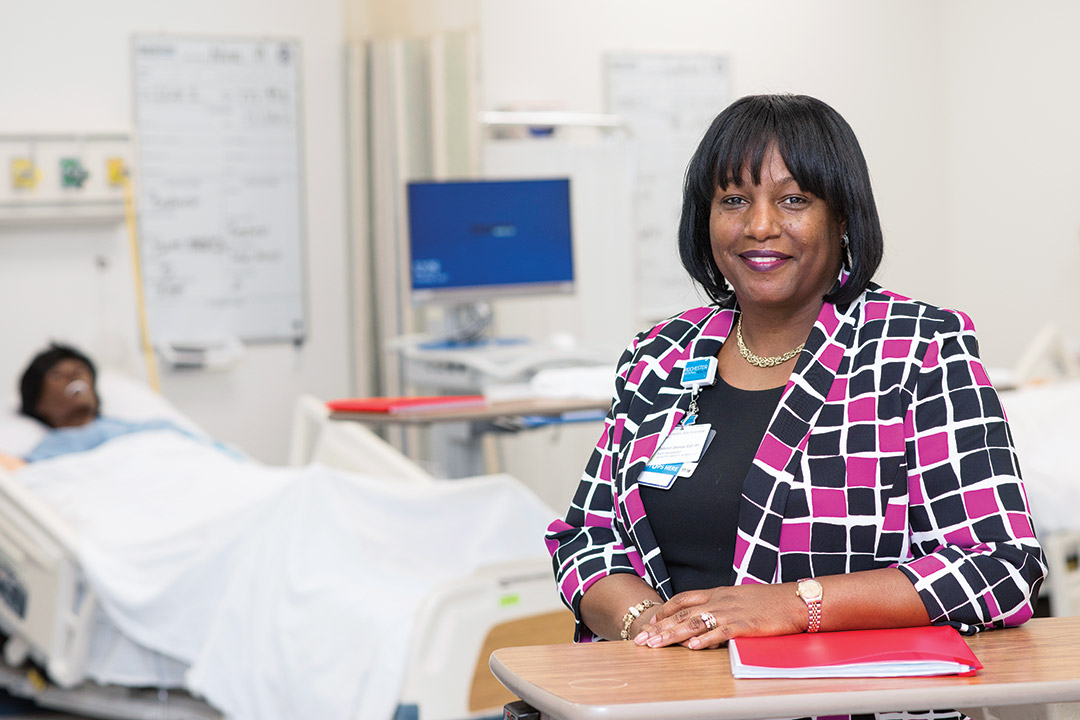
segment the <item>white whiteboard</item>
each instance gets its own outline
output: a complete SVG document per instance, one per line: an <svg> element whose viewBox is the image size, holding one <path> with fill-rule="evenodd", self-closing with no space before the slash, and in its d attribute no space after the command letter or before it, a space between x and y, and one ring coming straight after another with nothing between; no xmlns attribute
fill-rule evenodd
<svg viewBox="0 0 1080 720"><path fill-rule="evenodd" d="M134 121L137 161L135 180L143 276L150 333L155 343L206 341L232 337L247 341L302 340L306 330L303 279L303 222L301 200L299 47L296 41L192 38L141 36L133 40Z"/></svg>
<svg viewBox="0 0 1080 720"><path fill-rule="evenodd" d="M637 157L635 180L635 286L637 290L636 315L644 321L653 322L702 303L702 298L679 261L677 234L681 210L683 177L689 160L706 129L718 113L732 101L729 62L725 58L708 55L661 55L621 53L605 56L607 112L620 116L634 141Z"/></svg>

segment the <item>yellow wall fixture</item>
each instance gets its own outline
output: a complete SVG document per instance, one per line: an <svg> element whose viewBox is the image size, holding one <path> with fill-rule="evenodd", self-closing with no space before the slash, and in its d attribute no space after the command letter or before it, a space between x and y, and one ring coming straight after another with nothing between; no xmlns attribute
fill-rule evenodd
<svg viewBox="0 0 1080 720"><path fill-rule="evenodd" d="M41 174L33 158L27 157L14 157L11 161L11 173L12 187L22 190L35 190L40 180Z"/></svg>
<svg viewBox="0 0 1080 720"><path fill-rule="evenodd" d="M106 160L106 179L110 187L124 187L127 175L127 170L124 158L120 157L108 157Z"/></svg>

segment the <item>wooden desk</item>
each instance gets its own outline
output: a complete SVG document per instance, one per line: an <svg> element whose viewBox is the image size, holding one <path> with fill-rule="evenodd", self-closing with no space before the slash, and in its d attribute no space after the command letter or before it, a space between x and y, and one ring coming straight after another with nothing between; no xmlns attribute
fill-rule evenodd
<svg viewBox="0 0 1080 720"><path fill-rule="evenodd" d="M530 399L489 403L482 406L450 408L436 408L400 413L332 412L329 419L381 424L393 424L410 425L449 422L478 422L525 416L559 417L566 414L593 411L607 411L611 403L610 399L575 398L559 399L536 398Z"/></svg>
<svg viewBox="0 0 1080 720"><path fill-rule="evenodd" d="M943 708L986 707L1075 702L1080 700L1080 617L1035 619L1019 628L992 631L965 638L985 667L975 677L887 678L789 680L733 679L727 649L692 651L680 646L658 649L640 648L629 642L613 642L506 648L493 652L489 664L493 673L507 688L548 717L563 720L638 720L707 718L711 720L769 718Z"/></svg>

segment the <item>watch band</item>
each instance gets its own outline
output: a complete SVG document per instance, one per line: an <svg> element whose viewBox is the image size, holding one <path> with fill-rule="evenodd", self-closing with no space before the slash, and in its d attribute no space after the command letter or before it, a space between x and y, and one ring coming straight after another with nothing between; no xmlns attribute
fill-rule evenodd
<svg viewBox="0 0 1080 720"><path fill-rule="evenodd" d="M808 620L807 633L815 633L819 631L821 623L823 589L819 582L811 578L799 579L796 594L807 604L808 614Z"/></svg>

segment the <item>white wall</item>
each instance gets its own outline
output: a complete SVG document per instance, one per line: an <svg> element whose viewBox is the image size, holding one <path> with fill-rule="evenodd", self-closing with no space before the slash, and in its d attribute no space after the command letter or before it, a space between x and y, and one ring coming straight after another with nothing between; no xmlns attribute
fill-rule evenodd
<svg viewBox="0 0 1080 720"><path fill-rule="evenodd" d="M301 349L279 344L250 347L245 361L234 370L220 373L162 374L162 388L166 396L215 435L268 462L282 462L286 455L291 406L297 391L309 391L326 398L350 392L349 332L347 271L343 78L344 0L193 0L167 3L138 0L103 0L90 4L68 0L49 0L31 3L0 0L6 40L0 46L0 133L131 131L130 35L135 34L258 36L298 38L302 46L307 278L310 339ZM0 388L9 388L33 351L53 337L81 344L107 364L131 356L136 324L125 233L121 225L90 227L72 226L48 231L0 229L0 302L4 343L0 356Z"/></svg>
<svg viewBox="0 0 1080 720"><path fill-rule="evenodd" d="M544 106L570 110L603 111L602 57L605 52L718 53L732 59L734 95L785 90L816 95L836 107L852 124L867 156L886 235L886 259L877 279L898 292L967 311L977 321L985 360L991 366L1012 366L1045 320L1057 322L1074 343L1080 335L1080 284L1073 279L1080 270L1079 144L1072 139L1080 112L1080 47L1074 35L1080 24L1080 5L1067 0L1044 0L1021 4L998 0L913 0L901 3L831 0L742 3L729 0L593 0L587 3L555 0L539 5L521 0L481 0L483 107Z"/></svg>
<svg viewBox="0 0 1080 720"><path fill-rule="evenodd" d="M538 5L520 0L489 0L483 3L482 34L483 108L489 109L507 105L547 105L569 110L603 111L603 54L616 51L719 54L732 59L734 96L760 92L797 92L815 95L836 107L853 126L868 157L886 233L887 259L881 277L896 290L940 301L947 269L925 265L923 251L946 242L946 197L935 186L945 187L945 178L925 169L939 167L945 147L943 55L939 3L928 0L900 3L869 3L858 0L820 0L810 3L787 0L765 3L741 3L728 0L677 0L660 4L646 0L596 0L586 3L558 0Z"/></svg>
<svg viewBox="0 0 1080 720"><path fill-rule="evenodd" d="M948 219L949 261L953 269L951 302L974 313L984 356L1004 365L1013 363L1045 322L1055 322L1074 345L1080 336L1080 180L1080 142L1076 141L1080 118L1080 45L1076 37L1080 22L1080 3L1049 0L1020 4L994 0L953 0L945 5L949 40L946 46L948 146L946 158L950 211Z"/></svg>

